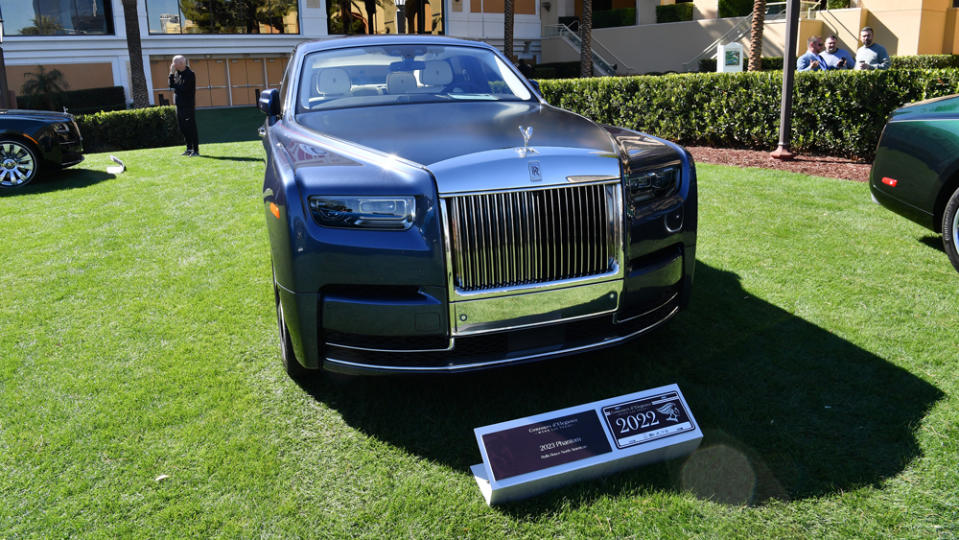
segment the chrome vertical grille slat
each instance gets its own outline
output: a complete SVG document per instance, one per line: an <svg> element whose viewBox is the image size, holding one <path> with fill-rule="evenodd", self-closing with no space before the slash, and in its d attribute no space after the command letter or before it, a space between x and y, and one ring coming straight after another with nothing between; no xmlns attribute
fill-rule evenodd
<svg viewBox="0 0 959 540"><path fill-rule="evenodd" d="M448 228L451 238L451 256L454 285L463 292L536 284L604 274L612 269L616 238L612 238L618 214L612 204L619 197L611 198L613 184L592 184L536 190L452 196L448 198Z"/></svg>

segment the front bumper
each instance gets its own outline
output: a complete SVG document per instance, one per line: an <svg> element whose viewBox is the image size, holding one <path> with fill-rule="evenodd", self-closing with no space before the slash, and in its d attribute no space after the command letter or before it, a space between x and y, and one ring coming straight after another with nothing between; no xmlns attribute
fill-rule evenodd
<svg viewBox="0 0 959 540"><path fill-rule="evenodd" d="M286 312L297 318L289 321L302 329L296 349L298 357L309 367L354 374L463 372L564 356L620 344L650 331L675 315L688 300L695 257L695 247L672 244L630 267L623 278L565 288L478 300L472 304L486 304L477 311L469 302L447 303L437 299L441 291L431 289L387 288L371 293L358 289L331 289L319 294L297 294L280 289ZM489 328L474 318L489 317ZM458 330L453 320L465 324Z"/></svg>
<svg viewBox="0 0 959 540"><path fill-rule="evenodd" d="M84 158L83 153L82 140L80 139L59 143L59 161L58 165L62 168L68 167L82 162Z"/></svg>

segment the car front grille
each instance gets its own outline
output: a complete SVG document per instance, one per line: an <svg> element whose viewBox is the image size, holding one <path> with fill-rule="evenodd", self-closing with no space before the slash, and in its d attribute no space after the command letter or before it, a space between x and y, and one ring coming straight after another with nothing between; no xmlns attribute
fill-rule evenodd
<svg viewBox="0 0 959 540"><path fill-rule="evenodd" d="M593 184L545 189L455 196L446 199L453 277L456 288L466 292L549 282L608 273L615 263L618 228L619 184Z"/></svg>

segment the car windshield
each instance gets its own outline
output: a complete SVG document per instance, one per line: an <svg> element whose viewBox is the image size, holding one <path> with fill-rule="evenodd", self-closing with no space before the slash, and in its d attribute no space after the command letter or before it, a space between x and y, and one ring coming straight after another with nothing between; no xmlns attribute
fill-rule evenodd
<svg viewBox="0 0 959 540"><path fill-rule="evenodd" d="M519 78L499 57L486 49L464 46L430 45L406 45L399 44L320 51L309 55L304 59L298 91L297 112L404 103L455 101L527 101L533 98L532 94Z"/></svg>

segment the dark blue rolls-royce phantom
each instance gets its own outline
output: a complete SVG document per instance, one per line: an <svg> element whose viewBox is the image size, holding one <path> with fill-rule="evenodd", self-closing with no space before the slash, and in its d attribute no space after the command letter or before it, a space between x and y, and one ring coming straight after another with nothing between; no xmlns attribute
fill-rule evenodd
<svg viewBox="0 0 959 540"><path fill-rule="evenodd" d="M695 168L689 153L675 144L626 129L605 126L549 105L504 56L486 44L438 37L384 36L312 42L296 47L280 88L262 92L258 105L268 116L262 132L267 158L263 195L272 254L274 290L284 365L295 379L322 368L348 373L457 372L555 357L622 343L668 320L689 301L694 268L697 216Z"/></svg>

